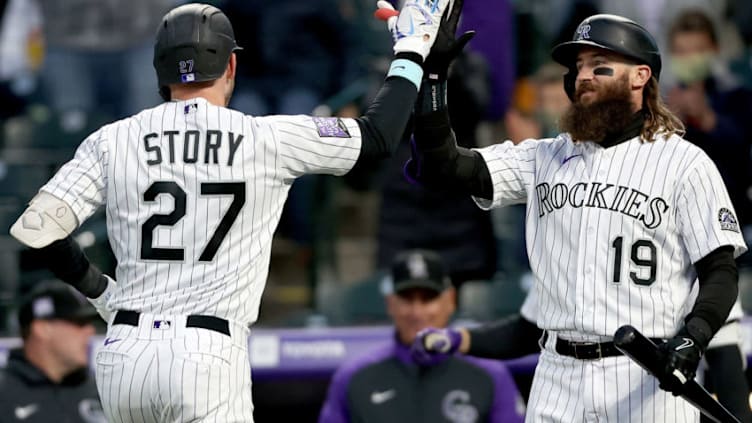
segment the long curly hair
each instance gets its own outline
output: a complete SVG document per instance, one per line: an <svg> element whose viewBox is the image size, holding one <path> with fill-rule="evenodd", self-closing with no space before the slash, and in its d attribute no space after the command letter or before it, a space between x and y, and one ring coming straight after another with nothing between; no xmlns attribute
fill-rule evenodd
<svg viewBox="0 0 752 423"><path fill-rule="evenodd" d="M641 134L641 139L646 142L653 142L656 136L661 135L668 137L673 134L681 136L685 133L685 126L679 117L669 110L661 98L657 79L651 77L649 81L644 88L643 95L643 108L645 115L645 122Z"/></svg>

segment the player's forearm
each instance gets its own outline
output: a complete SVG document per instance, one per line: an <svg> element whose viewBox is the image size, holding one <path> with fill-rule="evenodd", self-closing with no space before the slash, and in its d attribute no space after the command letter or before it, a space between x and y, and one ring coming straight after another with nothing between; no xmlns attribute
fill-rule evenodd
<svg viewBox="0 0 752 423"><path fill-rule="evenodd" d="M493 188L490 173L482 156L475 151L457 146L454 135L449 126L433 126L424 119L416 118L415 130L414 134L415 138L416 150L411 164L408 168L408 174L426 186L431 187L438 187L487 199L491 199L493 195Z"/></svg>
<svg viewBox="0 0 752 423"><path fill-rule="evenodd" d="M525 356L539 351L538 341L543 333L537 326L520 315L515 316L468 330L469 336L469 348L466 354L478 357L497 359L510 359Z"/></svg>
<svg viewBox="0 0 752 423"><path fill-rule="evenodd" d="M362 145L360 154L358 158L358 163L379 160L392 156L404 135L417 95L417 87L415 83L419 83L422 72L420 65L420 58L407 54L402 54L394 61L391 69L404 67L413 73L402 75L391 70L386 80L363 116L356 119L361 130L362 138Z"/></svg>
<svg viewBox="0 0 752 423"><path fill-rule="evenodd" d="M451 127L446 99L446 81L435 81L424 78L415 108L414 142L413 157L406 170L410 177L429 187L434 186L484 198L491 199L493 194L490 174L484 160L479 153L458 146Z"/></svg>
<svg viewBox="0 0 752 423"><path fill-rule="evenodd" d="M69 236L38 249L32 249L33 254L37 256L38 260L46 264L55 276L74 287L87 297L92 298L98 298L104 292L108 285L108 281L97 267L91 264L79 245Z"/></svg>
<svg viewBox="0 0 752 423"><path fill-rule="evenodd" d="M713 336L723 325L738 295L738 271L734 260L732 247L722 247L715 250L694 264L698 275L699 286L698 295L692 310L685 320L687 329L692 336L705 347Z"/></svg>

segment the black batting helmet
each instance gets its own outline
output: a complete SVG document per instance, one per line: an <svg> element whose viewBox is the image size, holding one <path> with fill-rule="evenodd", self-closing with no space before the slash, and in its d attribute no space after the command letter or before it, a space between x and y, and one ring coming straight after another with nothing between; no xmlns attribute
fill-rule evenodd
<svg viewBox="0 0 752 423"><path fill-rule="evenodd" d="M242 48L236 44L233 28L227 16L216 7L204 4L186 4L173 9L164 16L157 32L154 50L153 66L156 70L160 89L172 84L216 80L225 72L231 53Z"/></svg>
<svg viewBox="0 0 752 423"><path fill-rule="evenodd" d="M572 41L565 42L558 45L552 50L552 56L554 60L570 69L569 73L565 76L565 89L571 99L574 92L574 79L576 75L575 65L578 52L583 46L597 47L618 53L639 63L648 65L651 69L653 78L658 79L661 69L661 57L656 41L646 29L632 20L620 16L609 14L598 14L589 17L582 21L575 31Z"/></svg>

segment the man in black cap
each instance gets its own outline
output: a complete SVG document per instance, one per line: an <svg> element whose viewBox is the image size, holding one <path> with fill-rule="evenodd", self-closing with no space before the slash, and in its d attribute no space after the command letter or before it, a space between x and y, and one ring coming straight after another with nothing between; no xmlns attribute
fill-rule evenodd
<svg viewBox="0 0 752 423"><path fill-rule="evenodd" d="M411 358L410 346L419 331L430 326L443 327L447 325L455 309L455 292L437 253L424 250L411 250L399 254L393 262L390 287L386 297L386 308L395 325L395 341L342 365L334 375L319 421L327 423L341 423L354 421L385 422L396 423L405 422L469 421L482 422L521 422L524 406L513 379L501 361L487 361L465 357L442 356L436 360L418 364Z"/></svg>
<svg viewBox="0 0 752 423"><path fill-rule="evenodd" d="M0 422L101 422L105 421L93 377L89 379L88 362L90 337L95 333L93 322L98 316L96 311L83 297L62 281L51 281L40 284L26 297L19 309L18 318L23 343L22 347L11 351L7 367L0 372Z"/></svg>

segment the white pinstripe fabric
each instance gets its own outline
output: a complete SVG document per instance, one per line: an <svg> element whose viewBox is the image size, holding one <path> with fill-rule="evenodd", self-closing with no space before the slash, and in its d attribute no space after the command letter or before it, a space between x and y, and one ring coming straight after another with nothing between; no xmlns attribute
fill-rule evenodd
<svg viewBox="0 0 752 423"><path fill-rule="evenodd" d="M138 327L120 324L112 326L108 332L107 343L96 352L96 378L105 413L109 422L184 422L189 421L252 422L251 378L247 350L248 328L238 324L230 325L231 336L200 328L185 327L185 316L142 315ZM160 321L162 328L154 328L154 321ZM164 329L164 321L170 322L170 328Z"/></svg>
<svg viewBox="0 0 752 423"><path fill-rule="evenodd" d="M569 341L609 342L618 328L629 323L649 337L673 337L695 300L689 293L697 278L693 263L721 246L734 246L736 256L747 250L740 232L729 229L720 217L723 210L735 213L717 168L702 150L677 136L646 143L636 138L606 149L594 143L575 143L565 134L553 139L528 140L517 145L507 142L478 150L487 163L494 188L492 200L474 199L484 209L527 202L526 231L527 248L535 283L521 313L537 320L538 326L551 332L549 346L557 335ZM586 361L557 355L551 347L541 355L533 383L527 417L528 422L580 422L584 421L653 422L697 421L698 415L687 403L660 390L656 381L625 356Z"/></svg>
<svg viewBox="0 0 752 423"><path fill-rule="evenodd" d="M526 422L544 423L561 422L573 423L588 422L678 423L699 421L699 412L683 399L661 390L658 386L658 381L625 356L611 357L598 360L582 360L559 355L554 350L556 334L549 334L546 347L542 352L537 365L528 403Z"/></svg>
<svg viewBox="0 0 752 423"><path fill-rule="evenodd" d="M82 142L73 159L64 165L42 189L69 204L81 223L105 204L109 239L118 263L116 273L117 287L106 307L116 310L133 310L181 323L186 315L210 315L233 322L233 338L203 329L153 330L148 325L137 328L121 325L110 327L107 337L119 340L102 347L97 356L97 381L107 416L113 422L253 421L246 334L241 329L255 323L269 268L272 238L293 180L307 173L342 175L351 169L360 154L361 134L355 119L317 120L309 116L284 116L254 117L208 103L204 98L166 103L101 128ZM221 225L233 205L238 206L236 217ZM216 250L205 256L212 244Z"/></svg>
<svg viewBox="0 0 752 423"><path fill-rule="evenodd" d="M209 104L205 99L197 99L167 103L104 127L86 139L76 153L42 189L68 203L82 223L101 205L106 205L109 238L118 262L117 273L118 290L108 305L112 308L155 313L212 315L250 325L256 320L260 301L268 273L272 237L279 220L289 189L295 178L310 173L341 175L351 169L360 153L361 139L357 122L352 119L341 119L349 134L349 138L321 137L312 117L303 115L256 117ZM142 227L145 221L156 214L168 214L175 209L173 196L162 194L149 203L144 200L144 192L157 181L173 182L185 192L186 204L185 216L173 225L158 225L153 232L152 246L184 249L185 260L164 261L140 259ZM201 184L205 182L245 182L245 202L212 261L197 262L199 257L232 202L230 195L201 195ZM210 129L221 132L222 145L216 152L207 150L205 136ZM162 163L149 166L148 160L156 160L156 153L145 148L147 134L158 134L148 140L150 147L160 146ZM198 131L198 147L184 149L184 133ZM239 142L230 165L229 137ZM196 163L184 163L184 155L193 156L198 150ZM164 131L179 131L172 141Z"/></svg>
<svg viewBox="0 0 752 423"><path fill-rule="evenodd" d="M527 201L526 240L538 298L538 323L542 328L564 332L569 340L593 341L608 339L622 325L631 324L650 337L672 337L688 310L690 290L696 278L693 263L720 246L734 246L737 256L747 249L740 232L721 229L718 213L723 208L734 210L716 166L702 150L678 137L645 144L636 138L608 149L592 143L573 143L566 134L554 139L526 141L517 145L507 142L478 150L486 160L494 185L494 200L475 199L482 208L491 208ZM633 264L629 249L638 241L648 243L655 247L654 283L639 285L631 277L648 278L648 268ZM618 236L623 242L618 283L614 281L616 254L613 244ZM648 248L636 248L638 259L647 259Z"/></svg>

